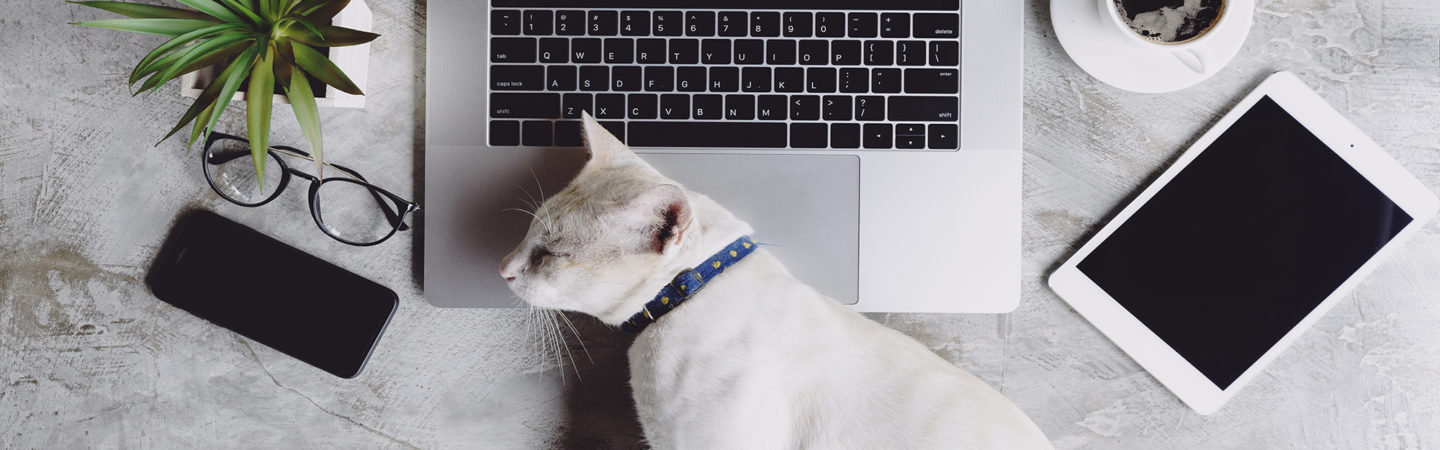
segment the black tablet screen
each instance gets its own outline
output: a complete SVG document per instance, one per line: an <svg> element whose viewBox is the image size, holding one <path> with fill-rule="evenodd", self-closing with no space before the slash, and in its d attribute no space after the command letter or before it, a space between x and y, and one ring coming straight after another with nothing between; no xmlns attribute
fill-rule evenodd
<svg viewBox="0 0 1440 450"><path fill-rule="evenodd" d="M1265 96L1078 265L1082 272L1220 388L1225 389L1413 219L1273 101Z"/></svg>

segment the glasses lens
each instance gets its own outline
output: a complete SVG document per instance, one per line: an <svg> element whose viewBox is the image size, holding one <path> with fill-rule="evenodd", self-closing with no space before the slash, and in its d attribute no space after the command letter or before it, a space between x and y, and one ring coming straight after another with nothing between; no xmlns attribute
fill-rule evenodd
<svg viewBox="0 0 1440 450"><path fill-rule="evenodd" d="M256 165L251 155L251 148L247 142L231 139L220 139L210 146L210 151L206 161L212 184L215 190L230 201L245 205L259 204L276 193L284 172L282 167L267 150L263 155L264 179L257 179Z"/></svg>
<svg viewBox="0 0 1440 450"><path fill-rule="evenodd" d="M321 225L327 233L346 241L363 244L374 243L388 236L397 226L390 219L386 212L391 211L398 215L394 203L387 197L361 184L342 179L331 179L324 182L318 190L316 204Z"/></svg>

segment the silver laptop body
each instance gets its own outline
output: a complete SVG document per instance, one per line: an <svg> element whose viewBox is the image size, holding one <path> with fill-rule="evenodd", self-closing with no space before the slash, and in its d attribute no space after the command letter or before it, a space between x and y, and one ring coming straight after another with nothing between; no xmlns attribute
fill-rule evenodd
<svg viewBox="0 0 1440 450"><path fill-rule="evenodd" d="M661 172L715 199L758 230L753 234L801 280L861 312L1008 312L1017 305L1020 291L1020 238L1023 2L1004 0L895 0L884 2L800 0L608 1L582 0L433 0L428 4L423 239L424 293L433 305L444 307L511 307L520 305L498 274L498 263L524 236L529 216L506 209L526 207L527 197L558 192L585 162L585 149L578 147L578 110L590 111Z"/></svg>

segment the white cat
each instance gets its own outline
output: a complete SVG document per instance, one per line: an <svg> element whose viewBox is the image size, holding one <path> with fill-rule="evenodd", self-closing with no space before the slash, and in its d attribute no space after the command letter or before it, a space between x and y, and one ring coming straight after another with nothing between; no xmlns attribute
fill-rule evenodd
<svg viewBox="0 0 1440 450"><path fill-rule="evenodd" d="M629 351L631 378L640 423L651 446L664 449L732 448L737 449L797 448L1050 448L1045 436L1021 410L982 381L947 362L917 342L844 307L791 276L783 265L761 247L706 282L704 288L641 331ZM584 128L591 158L574 180L540 207L523 243L503 261L500 272L514 292L533 306L588 313L611 325L621 325L638 312L681 272L702 264L753 229L710 199L688 190L657 172L586 114Z"/></svg>

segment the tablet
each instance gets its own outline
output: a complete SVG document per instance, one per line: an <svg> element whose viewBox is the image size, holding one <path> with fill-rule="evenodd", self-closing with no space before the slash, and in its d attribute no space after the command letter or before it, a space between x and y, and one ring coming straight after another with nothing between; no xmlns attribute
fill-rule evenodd
<svg viewBox="0 0 1440 450"><path fill-rule="evenodd" d="M1282 71L1268 78L1190 147L1165 172L1049 277L1055 292L1195 411L1212 414L1429 219L1440 204L1434 194L1292 74Z"/></svg>

